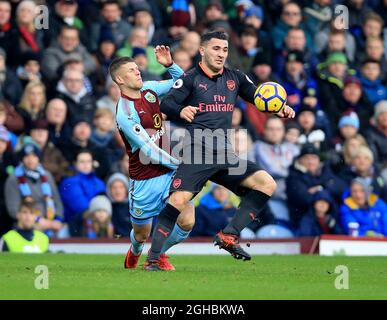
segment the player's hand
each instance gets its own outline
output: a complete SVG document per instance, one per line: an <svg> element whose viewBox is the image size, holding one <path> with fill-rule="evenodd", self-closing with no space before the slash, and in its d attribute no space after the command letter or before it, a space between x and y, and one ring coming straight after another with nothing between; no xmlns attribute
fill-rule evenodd
<svg viewBox="0 0 387 320"><path fill-rule="evenodd" d="M156 46L154 50L158 63L159 63L166 67L170 66L173 62L172 57L170 52L170 48L167 46L158 46L160 45Z"/></svg>
<svg viewBox="0 0 387 320"><path fill-rule="evenodd" d="M183 108L180 113L180 117L188 122L192 122L199 108L197 107L189 106L187 106Z"/></svg>
<svg viewBox="0 0 387 320"><path fill-rule="evenodd" d="M295 111L290 107L291 106L285 105L281 111L275 114L279 117L284 118L291 118L289 119L295 118Z"/></svg>

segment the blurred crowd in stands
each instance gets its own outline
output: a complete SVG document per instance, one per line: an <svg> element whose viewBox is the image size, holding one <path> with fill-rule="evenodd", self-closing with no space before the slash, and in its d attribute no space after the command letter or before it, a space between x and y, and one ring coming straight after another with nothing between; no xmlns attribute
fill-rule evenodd
<svg viewBox="0 0 387 320"><path fill-rule="evenodd" d="M143 80L163 80L169 77L164 67L157 63L153 49L158 44L170 46L174 61L186 71L199 62L200 35L207 30L224 30L230 35L228 67L241 69L257 84L268 81L276 81L283 85L288 94L288 104L296 110L296 120L286 122L274 116L259 112L254 105L239 100L233 112L232 124L238 144L236 150L239 156L256 162L276 179L278 188L259 220L253 222L241 233L244 238L315 236L326 234L352 234L354 223L360 236L387 236L387 0L316 0L312 1L260 0L133 0L111 1L84 0L36 1L0 1L0 236L13 228L23 228L28 203L34 203L35 227L50 237L128 237L131 227L128 211L128 160L123 143L115 128L115 106L120 94L118 87L108 75L108 65L117 56L133 56L141 71ZM235 212L239 199L221 186L209 183L196 199L196 224L190 236L212 236L226 225ZM49 29L37 28L37 5L49 6ZM346 5L348 16L341 10L336 10L338 5Z"/></svg>

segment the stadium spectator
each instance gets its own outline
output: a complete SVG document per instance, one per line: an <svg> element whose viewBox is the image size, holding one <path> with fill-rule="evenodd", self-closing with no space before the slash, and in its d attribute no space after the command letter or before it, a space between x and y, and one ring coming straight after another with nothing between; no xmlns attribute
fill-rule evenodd
<svg viewBox="0 0 387 320"><path fill-rule="evenodd" d="M204 30L211 30L214 22L221 21L228 21L229 18L224 12L222 1L218 0L209 0L205 7L204 7L202 15L199 15L200 18L196 28L199 33L202 33L206 31Z"/></svg>
<svg viewBox="0 0 387 320"><path fill-rule="evenodd" d="M108 76L108 80L106 82L106 90L107 94L103 96L96 102L97 108L106 108L110 110L114 115L116 110L116 105L119 99L120 95L120 93L118 85L112 80L110 76Z"/></svg>
<svg viewBox="0 0 387 320"><path fill-rule="evenodd" d="M352 49L352 47L348 48L346 44L347 38L346 39L346 34L344 30L338 30L334 29L329 32L328 36L328 40L326 48L322 50L318 57L321 62L325 61L329 55L331 53L335 52L339 52L344 53L348 60L351 65L355 62L355 50L348 51L350 50L347 49Z"/></svg>
<svg viewBox="0 0 387 320"><path fill-rule="evenodd" d="M165 29L160 27L160 26L156 28L155 24L153 19L151 6L146 2L139 2L134 4L133 13L133 23L134 27L141 27L147 30L148 36L148 42L151 46L155 46L164 43L167 35Z"/></svg>
<svg viewBox="0 0 387 320"><path fill-rule="evenodd" d="M297 113L302 104L306 104L313 108L319 109L319 103L317 95L317 82L307 74L304 69L304 59L303 52L295 50L296 51L288 51L286 59L285 69L281 73L282 84L287 93L287 102Z"/></svg>
<svg viewBox="0 0 387 320"><path fill-rule="evenodd" d="M378 169L374 164L374 157L370 149L364 146L360 146L356 152L351 159L350 164L347 168L340 173L340 177L345 181L348 186L353 179L357 178L361 178L368 186L372 187L372 191L385 201L387 200L387 185L382 178Z"/></svg>
<svg viewBox="0 0 387 320"><path fill-rule="evenodd" d="M44 117L44 110L46 106L46 90L44 84L38 80L39 81L33 81L28 83L24 90L20 103L19 107L17 109L18 113L22 116L25 124L25 129L28 133L31 128L32 121L36 120L40 118Z"/></svg>
<svg viewBox="0 0 387 320"><path fill-rule="evenodd" d="M325 62L318 65L317 67L318 83L320 103L322 108L328 115L338 113L335 109L335 104L332 104L332 101L340 101L342 94L343 85L345 78L349 75L348 73L352 71L348 69L347 62L347 58L343 53L339 52L335 52L330 54ZM333 122L331 126L335 126Z"/></svg>
<svg viewBox="0 0 387 320"><path fill-rule="evenodd" d="M299 157L295 159L293 164L289 169L289 174L286 180L286 188L290 217L295 227L297 227L301 219L308 211L312 203L314 194L319 191L326 190L334 197L335 201L339 201L342 193L346 185L332 173L330 167L320 161L318 150L311 144L307 144L302 147Z"/></svg>
<svg viewBox="0 0 387 320"><path fill-rule="evenodd" d="M176 48L172 53L172 55L173 61L183 69L183 71L188 71L192 66L192 59L190 55L186 50L180 48ZM170 76L170 75L166 73L164 74L168 79Z"/></svg>
<svg viewBox="0 0 387 320"><path fill-rule="evenodd" d="M67 71L77 71L83 74L83 83L86 89L88 94L93 94L93 86L92 82L94 78L94 74L90 76L86 76L85 73L85 69L84 64L80 55L76 54L74 54L58 69L58 71L61 75L63 78L63 74Z"/></svg>
<svg viewBox="0 0 387 320"><path fill-rule="evenodd" d="M114 114L110 110L105 108L102 108L97 110L94 116L94 128L90 137L90 142L99 148L106 148L114 137L114 131L115 127L114 118Z"/></svg>
<svg viewBox="0 0 387 320"><path fill-rule="evenodd" d="M381 78L384 83L387 81L387 58L385 54L385 51L383 41L381 38L369 38L366 43L365 54L365 59L367 59L368 58L379 62L381 67Z"/></svg>
<svg viewBox="0 0 387 320"><path fill-rule="evenodd" d="M57 96L55 97L62 99L66 103L67 109L67 122L73 127L75 123L79 118L83 118L87 120L87 122L92 123L93 118L95 110L95 100L94 96L88 93L86 88L84 84L84 74L79 71L75 70L66 70L63 75L57 86Z"/></svg>
<svg viewBox="0 0 387 320"><path fill-rule="evenodd" d="M13 132L9 130L6 126L8 126L7 122L8 118L7 109L4 104L0 102L0 127L7 132L6 135L8 137L9 145L10 149L14 150L16 147L18 138Z"/></svg>
<svg viewBox="0 0 387 320"><path fill-rule="evenodd" d="M85 236L88 238L113 238L114 232L113 226L111 222L112 210L112 206L110 200L106 196L102 195L98 195L91 200L89 206L88 211L84 214L85 232Z"/></svg>
<svg viewBox="0 0 387 320"><path fill-rule="evenodd" d="M311 36L306 32L305 28L302 23L302 19L301 8L296 2L290 2L283 5L280 19L274 27L272 31L272 39L274 46L274 48L278 50L282 48L285 38L288 33L289 29L297 27L297 28L301 28L305 31L306 45L309 48L311 48L312 42Z"/></svg>
<svg viewBox="0 0 387 320"><path fill-rule="evenodd" d="M353 62L356 58L355 55L357 54L356 49L356 42L354 37L349 30L346 29L344 25L340 25L341 20L334 17L331 21L329 26L316 33L314 37L314 49L316 53L321 57L325 59L321 61L325 61L328 55L336 50L332 49L337 49L345 54L349 61ZM345 47L343 51L343 42Z"/></svg>
<svg viewBox="0 0 387 320"><path fill-rule="evenodd" d="M276 75L272 73L271 61L271 57L268 53L261 51L255 55L255 56L254 60L252 64L252 69L250 73L248 75L251 79L252 81L258 85L259 85L264 82L268 82L272 81L277 82L279 81Z"/></svg>
<svg viewBox="0 0 387 320"><path fill-rule="evenodd" d="M15 74L7 64L7 60L6 59L7 55L5 51L0 47L0 97L9 101L11 104L16 105L19 103L22 92L22 85L20 81Z"/></svg>
<svg viewBox="0 0 387 320"><path fill-rule="evenodd" d="M61 150L58 149L53 143L48 140L49 137L48 124L47 120L43 119L38 119L32 122L30 133L31 138L36 142L41 150L41 162L44 168L51 173L56 183L59 184L61 180L64 176L69 174L69 168L70 164L63 155Z"/></svg>
<svg viewBox="0 0 387 320"><path fill-rule="evenodd" d="M88 209L91 201L96 195L104 194L105 190L105 183L97 177L93 169L93 157L90 151L84 150L80 150L77 155L74 163L75 175L63 179L60 185L59 190L64 206L64 213L65 221L68 222L70 235L73 236L81 236L83 233L83 216Z"/></svg>
<svg viewBox="0 0 387 320"><path fill-rule="evenodd" d="M82 57L85 68L85 74L88 75L95 70L96 66L95 61L85 47L80 42L78 29L68 26L63 26L58 36L57 43L53 44L45 50L42 60L41 70L43 74L47 79L49 81L57 80L60 76L58 73L58 69L70 58L76 54Z"/></svg>
<svg viewBox="0 0 387 320"><path fill-rule="evenodd" d="M94 58L96 62L96 66L95 75L96 81L95 88L97 93L103 91L108 84L108 79L107 75L109 74L108 69L110 64L116 56L116 47L113 38L109 35L101 35L98 48L95 54L94 53Z"/></svg>
<svg viewBox="0 0 387 320"><path fill-rule="evenodd" d="M235 50L231 51L228 58L230 62L230 67L240 69L242 72L247 73L249 72L253 64L254 58L258 51L262 50L259 42L258 35L256 31L253 27L249 26L245 26L242 30L240 36L240 46Z"/></svg>
<svg viewBox="0 0 387 320"><path fill-rule="evenodd" d="M54 42L57 38L63 26L70 26L76 28L79 32L80 36L80 40L85 47L89 47L89 42L88 31L82 20L77 16L78 6L77 0L61 0L55 2L54 7L54 12L50 14L49 19L49 28L45 31L46 41L48 45Z"/></svg>
<svg viewBox="0 0 387 320"><path fill-rule="evenodd" d="M122 11L118 1L104 1L101 5L101 14L102 18L100 22L96 22L92 24L90 33L91 43L90 45L91 51L95 51L98 47L98 43L102 33L107 33L111 34L114 40L114 43L118 49L122 46L129 36L132 29L130 23L126 20L122 18Z"/></svg>
<svg viewBox="0 0 387 320"><path fill-rule="evenodd" d="M1 0L0 3L0 47L6 52L12 56L12 52L11 54L13 35L15 30L12 28L11 19L11 13L12 9L9 1L5 0Z"/></svg>
<svg viewBox="0 0 387 320"><path fill-rule="evenodd" d="M148 62L148 71L160 75L164 73L166 69L162 65L157 62L153 47L148 45L148 38L147 31L142 27L135 27L131 32L127 42L126 42L122 48L117 51L117 56L121 57L126 56L132 57L133 53L133 48L137 47L145 49Z"/></svg>
<svg viewBox="0 0 387 320"><path fill-rule="evenodd" d="M130 237L131 225L129 213L129 203L128 198L129 186L127 176L121 173L115 173L111 175L107 181L106 193L110 200L112 204L112 221L114 229L114 234L122 236L128 238Z"/></svg>
<svg viewBox="0 0 387 320"><path fill-rule="evenodd" d="M97 147L95 144L90 141L91 134L92 130L91 126L87 120L83 118L79 118L75 124L73 129L72 134L69 139L62 141L58 146L61 150L66 159L71 163L75 160L78 153L83 149L87 149L91 151L94 159L95 163L96 172L98 177L105 178L108 174L110 165L114 165L113 163L109 164L108 158L109 154L107 153L105 149Z"/></svg>
<svg viewBox="0 0 387 320"><path fill-rule="evenodd" d="M67 107L64 101L58 98L50 100L47 104L46 111L45 115L48 122L49 139L55 146L59 147L62 142L70 138L71 133L71 129L66 121Z"/></svg>
<svg viewBox="0 0 387 320"><path fill-rule="evenodd" d="M339 135L334 138L333 143L334 150L338 151L342 151L343 143L349 139L354 138L358 133L360 125L360 121L356 113L355 112L351 112L351 113L343 115L340 119L338 126L339 130Z"/></svg>
<svg viewBox="0 0 387 320"><path fill-rule="evenodd" d="M16 9L16 18L15 16L16 24L15 28L16 30L15 37L12 42L13 49L12 52L13 57L12 58L16 67L20 61L22 54L27 51L40 52L44 47L43 36L44 38L44 30L36 29L35 24L35 19L37 12L37 6L35 2L30 0L22 0L18 5Z"/></svg>
<svg viewBox="0 0 387 320"><path fill-rule="evenodd" d="M374 106L378 102L382 100L387 100L387 88L382 84L381 79L381 69L380 62L375 60L370 59L366 59L362 64L361 69L361 76L360 78L364 92L370 102Z"/></svg>
<svg viewBox="0 0 387 320"><path fill-rule="evenodd" d="M339 224L338 217L335 204L330 194L327 191L323 190L314 194L312 200L312 208L302 217L297 233L298 236L319 236L323 234L341 234L342 232Z"/></svg>
<svg viewBox="0 0 387 320"><path fill-rule="evenodd" d="M387 204L374 193L368 184L364 183L364 180L358 178L353 180L350 187L350 192L346 196L340 209L341 224L345 234L351 235L351 224L356 223L358 226L358 236L387 236Z"/></svg>
<svg viewBox="0 0 387 320"><path fill-rule="evenodd" d="M260 46L265 53L271 54L271 41L269 33L261 29L264 18L264 12L261 6L251 5L245 9L242 15L242 26L252 26L256 31Z"/></svg>
<svg viewBox="0 0 387 320"><path fill-rule="evenodd" d="M360 79L354 76L347 76L344 81L344 86L342 91L342 95L341 99L337 100L332 100L331 103L327 109L327 114L331 122L332 126L337 123L338 123L342 115L347 113L356 112L360 120L360 130L365 131L370 125L370 119L373 114L373 107L368 100L364 93L362 85ZM336 128L332 128L333 131L336 132Z"/></svg>
<svg viewBox="0 0 387 320"><path fill-rule="evenodd" d="M52 237L62 229L63 205L58 192L57 187L51 173L44 168L40 162L41 152L38 146L32 143L25 143L19 153L21 162L15 169L12 175L7 178L5 186L5 198L8 214L15 220L19 207L23 201L35 201L41 215L37 218L37 229L45 231Z"/></svg>
<svg viewBox="0 0 387 320"><path fill-rule="evenodd" d="M303 10L304 14L304 22L306 30L312 35L314 35L321 30L327 27L330 23L333 13L331 6L331 0L313 0L305 6Z"/></svg>
<svg viewBox="0 0 387 320"><path fill-rule="evenodd" d="M13 253L44 253L48 251L49 239L45 234L35 229L35 222L40 213L33 203L29 202L22 202L19 207L16 214L17 224L15 229L8 232L0 239L0 243L1 251L5 251Z"/></svg>
<svg viewBox="0 0 387 320"><path fill-rule="evenodd" d="M327 155L327 160L334 174L338 176L350 166L352 159L359 149L361 145L362 146L369 147L364 137L360 134L356 134L355 136L347 139L341 144L335 146L336 150L331 149Z"/></svg>
<svg viewBox="0 0 387 320"><path fill-rule="evenodd" d="M21 57L20 63L16 70L17 75L22 84L23 88L30 82L40 81L42 80L42 76L40 72L40 65L41 57L40 53L36 53L32 51L25 51Z"/></svg>
<svg viewBox="0 0 387 320"><path fill-rule="evenodd" d="M374 120L374 125L369 130L367 134L367 140L373 153L375 157L375 163L382 169L387 168L387 100L384 100L377 103L375 107Z"/></svg>
<svg viewBox="0 0 387 320"><path fill-rule="evenodd" d="M355 34L357 50L364 52L366 45L367 39L371 38L375 38L382 37L383 28L384 22L382 18L378 14L374 12L368 12L366 16L364 17L365 21L361 26L361 29L351 31ZM350 24L353 17L350 15Z"/></svg>
<svg viewBox="0 0 387 320"><path fill-rule="evenodd" d="M254 144L254 148L256 161L261 168L269 173L275 180L277 184L277 189L269 201L268 204L276 219L284 221L289 221L289 214L286 199L286 178L288 175L288 168L293 162L294 158L298 155L299 151L298 147L293 144L284 141L285 133L285 126L281 119L274 117L269 117L265 124L264 138Z"/></svg>
<svg viewBox="0 0 387 320"><path fill-rule="evenodd" d="M145 81L158 80L156 81L162 80L160 76L155 74L148 69L148 61L147 57L146 50L143 48L134 47L133 50L132 57L137 65L141 73L142 80Z"/></svg>
<svg viewBox="0 0 387 320"><path fill-rule="evenodd" d="M16 158L13 152L9 149L10 139L10 134L4 126L0 125L0 196L0 236L10 229L13 221L7 213L6 208L4 195L4 191L5 183L9 175L13 172L14 168L17 164Z"/></svg>
<svg viewBox="0 0 387 320"><path fill-rule="evenodd" d="M182 38L178 47L184 50L188 53L192 60L193 65L196 65L200 60L199 48L200 44L200 36L197 32L193 31L188 31Z"/></svg>
<svg viewBox="0 0 387 320"><path fill-rule="evenodd" d="M368 6L365 0L348 0L344 2L348 9L349 26L353 33L358 32L359 32L359 29L365 24L367 15L371 13L372 9Z"/></svg>
<svg viewBox="0 0 387 320"><path fill-rule="evenodd" d="M195 209L195 224L190 235L191 237L200 236L212 236L225 227L234 215L235 215L236 209L232 204L230 200L230 191L222 186L220 185L212 184L209 192L200 199L199 204Z"/></svg>
<svg viewBox="0 0 387 320"><path fill-rule="evenodd" d="M284 141L285 141L293 145L299 149L300 152L300 147L298 143L298 140L301 134L301 128L297 122L295 121L288 121L285 126L285 132Z"/></svg>
<svg viewBox="0 0 387 320"><path fill-rule="evenodd" d="M297 117L297 121L301 129L301 134L298 140L298 144L302 146L306 144L312 144L320 151L325 151L328 147L326 139L326 133L321 129L317 127L317 114L318 110L307 105L303 104L298 111Z"/></svg>
<svg viewBox="0 0 387 320"><path fill-rule="evenodd" d="M293 51L295 50L302 51L304 55L304 68L306 72L310 75L314 74L318 62L317 58L311 49L306 46L306 36L304 30L298 27L293 28L289 29L284 40L284 45L279 49L274 52L274 58L272 66L275 73L280 74L285 67L285 61L288 51Z"/></svg>

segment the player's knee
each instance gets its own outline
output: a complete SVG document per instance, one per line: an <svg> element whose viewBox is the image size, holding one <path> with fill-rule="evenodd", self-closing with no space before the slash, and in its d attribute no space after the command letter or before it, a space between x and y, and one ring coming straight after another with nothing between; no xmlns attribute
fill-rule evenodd
<svg viewBox="0 0 387 320"><path fill-rule="evenodd" d="M264 171L260 171L255 174L254 184L252 189L255 190L260 191L270 196L274 193L277 187L277 183L276 182L271 175Z"/></svg>
<svg viewBox="0 0 387 320"><path fill-rule="evenodd" d="M174 192L170 197L169 202L170 204L181 212L184 210L188 203L190 199L188 196L183 193L179 192Z"/></svg>

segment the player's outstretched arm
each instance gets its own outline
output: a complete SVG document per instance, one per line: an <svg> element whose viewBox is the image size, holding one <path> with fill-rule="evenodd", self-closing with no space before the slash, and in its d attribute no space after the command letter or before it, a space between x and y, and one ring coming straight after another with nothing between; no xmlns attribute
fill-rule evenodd
<svg viewBox="0 0 387 320"><path fill-rule="evenodd" d="M160 148L153 142L151 138L146 131L142 126L138 120L137 122L134 115L136 111L133 109L131 114L125 114L121 107L117 107L117 113L116 120L120 130L122 130L127 140L132 147L132 151L134 152L140 149L142 153L151 159L152 163L155 163L163 165L171 169L176 169L179 164L179 161Z"/></svg>
<svg viewBox="0 0 387 320"><path fill-rule="evenodd" d="M242 72L238 70L235 70L236 74L238 78L239 83L238 90L238 94L246 101L252 104L254 104L254 95L257 88L257 87L247 75Z"/></svg>
<svg viewBox="0 0 387 320"><path fill-rule="evenodd" d="M185 73L178 65L173 62L170 52L170 48L167 46L156 46L154 49L157 61L164 66L165 66L172 77L173 78L169 80L157 81L148 81L144 83L142 90L149 89L153 90L159 96L165 95L172 87L175 81Z"/></svg>

